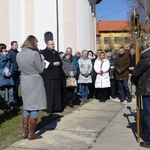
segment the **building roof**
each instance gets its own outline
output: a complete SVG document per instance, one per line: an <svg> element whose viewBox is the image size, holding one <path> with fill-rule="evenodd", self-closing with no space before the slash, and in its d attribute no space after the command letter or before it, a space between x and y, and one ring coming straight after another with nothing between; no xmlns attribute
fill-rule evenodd
<svg viewBox="0 0 150 150"><path fill-rule="evenodd" d="M131 30L130 23L130 22L126 20L118 21L119 20L115 21L103 21L99 20L97 25L98 31L99 33L103 31L127 31Z"/></svg>

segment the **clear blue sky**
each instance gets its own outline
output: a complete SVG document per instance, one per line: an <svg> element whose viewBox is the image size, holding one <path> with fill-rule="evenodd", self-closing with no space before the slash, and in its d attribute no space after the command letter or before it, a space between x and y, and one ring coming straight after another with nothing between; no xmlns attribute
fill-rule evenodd
<svg viewBox="0 0 150 150"><path fill-rule="evenodd" d="M126 1L128 0L102 0L96 7L96 17L98 21L99 19L106 20L128 20L129 18L129 12L131 9L128 2Z"/></svg>

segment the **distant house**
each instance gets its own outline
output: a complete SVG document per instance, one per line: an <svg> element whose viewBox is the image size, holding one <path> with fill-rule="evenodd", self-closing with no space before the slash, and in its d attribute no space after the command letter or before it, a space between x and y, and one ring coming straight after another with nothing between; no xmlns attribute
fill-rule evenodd
<svg viewBox="0 0 150 150"><path fill-rule="evenodd" d="M118 48L123 46L126 50L129 50L132 42L131 33L130 34L131 29L129 21L123 20L125 21L117 21L119 20L113 21L103 21L99 20L97 24L96 31L97 38L96 43L97 45L97 49L101 49L107 51L114 51L118 50Z"/></svg>
<svg viewBox="0 0 150 150"><path fill-rule="evenodd" d="M27 36L31 34L36 36L38 40L38 44L40 49L45 49L44 36L45 31L51 31L54 35L55 46L57 50L64 51L68 46L73 48L73 51L80 51L84 49L88 49L96 50L96 19L95 8L96 4L100 3L102 0L0 0L0 4L1 8L0 13L0 42L6 43L9 48L11 40L17 40L20 47L23 42Z"/></svg>

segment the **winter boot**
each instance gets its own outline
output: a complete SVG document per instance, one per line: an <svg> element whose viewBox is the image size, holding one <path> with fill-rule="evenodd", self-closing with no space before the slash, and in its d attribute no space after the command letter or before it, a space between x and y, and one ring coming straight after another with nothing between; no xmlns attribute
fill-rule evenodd
<svg viewBox="0 0 150 150"><path fill-rule="evenodd" d="M30 117L30 124L29 131L28 140L30 140L39 139L43 137L36 134L35 133L36 126L38 118Z"/></svg>
<svg viewBox="0 0 150 150"><path fill-rule="evenodd" d="M29 127L29 116L22 116L23 132L22 137L24 139L28 138L29 130L28 125Z"/></svg>

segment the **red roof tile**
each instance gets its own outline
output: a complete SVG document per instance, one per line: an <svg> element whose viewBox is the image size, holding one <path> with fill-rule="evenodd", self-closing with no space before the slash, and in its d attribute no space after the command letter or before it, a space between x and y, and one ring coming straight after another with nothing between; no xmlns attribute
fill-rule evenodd
<svg viewBox="0 0 150 150"><path fill-rule="evenodd" d="M98 21L97 27L98 25L98 30L99 32L106 31L129 31L131 29L130 24L130 22L126 20L122 21Z"/></svg>

